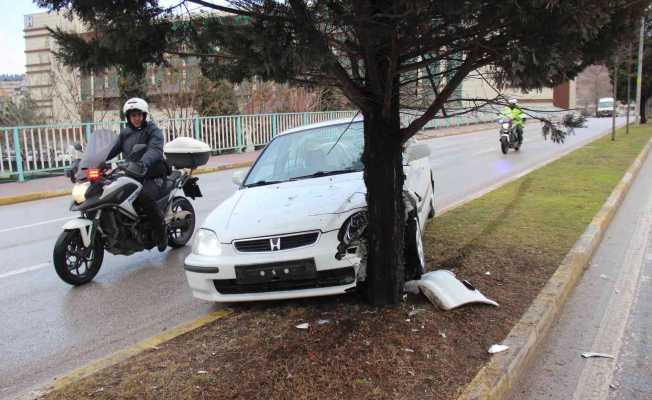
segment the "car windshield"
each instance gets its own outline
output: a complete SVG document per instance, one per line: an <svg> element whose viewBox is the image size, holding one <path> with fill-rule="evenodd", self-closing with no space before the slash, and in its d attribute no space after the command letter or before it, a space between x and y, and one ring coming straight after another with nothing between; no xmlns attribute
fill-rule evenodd
<svg viewBox="0 0 652 400"><path fill-rule="evenodd" d="M343 173L362 171L363 165L361 158L363 147L363 122L354 122L330 126L308 129L302 131L281 135L271 141L259 158L246 179L243 186L255 186Z"/></svg>
<svg viewBox="0 0 652 400"><path fill-rule="evenodd" d="M598 105L599 108L612 108L613 106L613 101L600 101Z"/></svg>

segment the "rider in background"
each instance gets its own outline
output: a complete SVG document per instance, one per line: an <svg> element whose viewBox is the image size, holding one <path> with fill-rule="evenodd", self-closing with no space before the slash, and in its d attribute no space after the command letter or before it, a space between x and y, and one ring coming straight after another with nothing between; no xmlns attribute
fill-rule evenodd
<svg viewBox="0 0 652 400"><path fill-rule="evenodd" d="M519 143L523 143L523 131L525 114L523 112L518 106L518 101L513 98L509 100L508 105L502 110L501 115L503 118L510 119L515 127L517 132Z"/></svg>

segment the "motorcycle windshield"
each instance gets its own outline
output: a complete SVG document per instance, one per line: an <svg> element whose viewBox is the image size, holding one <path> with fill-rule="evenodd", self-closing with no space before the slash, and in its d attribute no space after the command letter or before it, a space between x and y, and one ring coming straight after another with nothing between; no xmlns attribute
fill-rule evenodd
<svg viewBox="0 0 652 400"><path fill-rule="evenodd" d="M118 140L118 136L108 129L102 129L96 131L91 135L79 165L79 172L89 169L98 168L101 164L105 162L110 152L116 144Z"/></svg>

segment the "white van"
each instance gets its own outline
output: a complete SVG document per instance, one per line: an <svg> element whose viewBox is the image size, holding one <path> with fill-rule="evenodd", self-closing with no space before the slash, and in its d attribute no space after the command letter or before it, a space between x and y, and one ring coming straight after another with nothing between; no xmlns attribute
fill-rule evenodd
<svg viewBox="0 0 652 400"><path fill-rule="evenodd" d="M597 117L611 117L613 114L614 98L608 97L600 98L597 105L596 114Z"/></svg>

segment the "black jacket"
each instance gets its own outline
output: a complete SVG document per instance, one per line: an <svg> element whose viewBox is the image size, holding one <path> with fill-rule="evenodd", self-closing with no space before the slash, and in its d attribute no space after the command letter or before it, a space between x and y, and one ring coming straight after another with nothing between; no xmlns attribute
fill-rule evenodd
<svg viewBox="0 0 652 400"><path fill-rule="evenodd" d="M135 144L143 144L147 145L147 149L140 159L148 170L148 177L164 176L167 172L167 164L165 163L163 150L164 138L161 129L157 127L154 122L144 121L142 126L138 129L133 128L132 124L128 124L120 132L118 141L107 158L109 160L121 153L126 159L131 153Z"/></svg>

